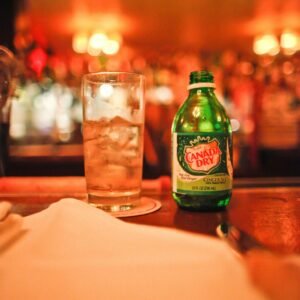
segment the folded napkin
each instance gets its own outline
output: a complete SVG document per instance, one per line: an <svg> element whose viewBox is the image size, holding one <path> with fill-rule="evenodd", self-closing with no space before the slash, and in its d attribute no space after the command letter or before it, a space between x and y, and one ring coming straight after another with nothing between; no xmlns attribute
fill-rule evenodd
<svg viewBox="0 0 300 300"><path fill-rule="evenodd" d="M73 299L176 299L262 299L261 295L251 284L246 271L242 263L225 243L217 239L170 229L127 223L76 199L63 199L41 212L24 218L23 236L0 255L0 291L1 299Z"/></svg>

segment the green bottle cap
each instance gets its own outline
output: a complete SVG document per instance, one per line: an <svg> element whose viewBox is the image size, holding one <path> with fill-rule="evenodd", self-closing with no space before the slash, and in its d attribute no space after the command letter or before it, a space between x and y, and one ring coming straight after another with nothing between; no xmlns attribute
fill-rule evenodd
<svg viewBox="0 0 300 300"><path fill-rule="evenodd" d="M211 72L207 71L195 71L190 73L190 81L188 86L188 90L192 90L191 89L204 87L209 88L215 88L214 78Z"/></svg>

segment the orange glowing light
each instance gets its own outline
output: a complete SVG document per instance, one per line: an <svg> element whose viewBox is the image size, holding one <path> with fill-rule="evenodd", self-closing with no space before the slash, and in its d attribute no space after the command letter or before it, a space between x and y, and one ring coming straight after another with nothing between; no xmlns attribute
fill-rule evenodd
<svg viewBox="0 0 300 300"><path fill-rule="evenodd" d="M104 33L95 32L90 38L89 41L89 47L95 49L102 50L105 46L108 38L107 37Z"/></svg>
<svg viewBox="0 0 300 300"><path fill-rule="evenodd" d="M88 41L88 37L87 33L83 32L79 32L73 36L72 45L73 50L77 53L84 53L87 51Z"/></svg>
<svg viewBox="0 0 300 300"><path fill-rule="evenodd" d="M278 54L280 50L278 41L277 40L275 35L271 34L264 34L266 35L259 36L255 38L253 46L253 51L258 55L266 55L264 54L274 55Z"/></svg>
<svg viewBox="0 0 300 300"><path fill-rule="evenodd" d="M103 48L103 52L108 55L114 55L119 52L120 47L120 43L118 41L114 40L108 40Z"/></svg>
<svg viewBox="0 0 300 300"><path fill-rule="evenodd" d="M282 33L280 40L281 47L285 49L288 49L296 51L299 46L300 40L299 36L295 33L290 31L286 31Z"/></svg>

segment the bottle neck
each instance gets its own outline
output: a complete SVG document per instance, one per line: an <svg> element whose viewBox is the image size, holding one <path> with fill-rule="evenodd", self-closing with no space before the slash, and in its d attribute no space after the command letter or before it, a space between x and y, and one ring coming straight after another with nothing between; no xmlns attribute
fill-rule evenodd
<svg viewBox="0 0 300 300"><path fill-rule="evenodd" d="M191 95L198 93L214 93L215 87L215 83L211 82L197 82L195 83L190 83L187 88L189 92L190 96Z"/></svg>
<svg viewBox="0 0 300 300"><path fill-rule="evenodd" d="M211 82L197 82L195 83L191 83L189 84L187 89L190 90L195 89L206 88L210 88L215 89L215 83Z"/></svg>
<svg viewBox="0 0 300 300"><path fill-rule="evenodd" d="M188 90L189 92L189 96L192 96L198 94L198 95L202 94L203 95L214 95L214 92L215 88L207 87L203 87L199 88L193 88Z"/></svg>

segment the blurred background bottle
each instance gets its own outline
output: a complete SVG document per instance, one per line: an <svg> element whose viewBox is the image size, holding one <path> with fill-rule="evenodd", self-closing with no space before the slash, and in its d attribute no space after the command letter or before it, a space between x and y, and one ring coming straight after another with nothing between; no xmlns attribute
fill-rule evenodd
<svg viewBox="0 0 300 300"><path fill-rule="evenodd" d="M4 176L8 157L8 151L9 129L10 110L11 104L11 100L10 96L12 92L12 79L14 59L13 54L6 48L0 45L0 176Z"/></svg>
<svg viewBox="0 0 300 300"><path fill-rule="evenodd" d="M207 71L193 72L190 75L189 94L187 99L179 109L175 116L172 127L172 185L173 197L179 206L186 209L195 210L214 210L226 207L230 200L231 194L233 173L232 162L232 135L230 121L223 107L214 94L215 85L213 75Z"/></svg>
<svg viewBox="0 0 300 300"><path fill-rule="evenodd" d="M221 22L215 22L215 2L207 0L193 2L186 11L181 4L168 1L163 5L158 1L151 3L151 10L146 3L122 1L116 6L114 0L103 6L101 2L92 0L62 1L12 0L0 6L0 43L13 51L19 74L15 79L17 97L13 97L10 118L9 162L7 169L7 176L62 175L84 175L82 148L82 111L80 93L80 80L82 75L90 72L117 71L143 73L147 79L146 94L146 115L145 154L143 176L148 179L171 175L171 125L175 114L185 97L190 70L210 69L213 73L216 86L215 93L230 118L234 140L233 149L234 178L265 177L300 177L300 48L300 18L294 18L295 13L300 15L300 1L293 0L281 1L244 1L234 0L234 4L223 3L219 10ZM220 39L220 25L222 23L222 36ZM145 19L149 20L149 28L145 24ZM56 21L44 22L47 18ZM296 20L293 24L288 20Z"/></svg>

